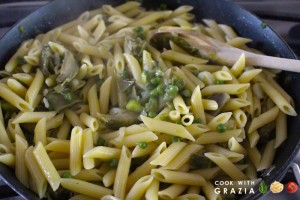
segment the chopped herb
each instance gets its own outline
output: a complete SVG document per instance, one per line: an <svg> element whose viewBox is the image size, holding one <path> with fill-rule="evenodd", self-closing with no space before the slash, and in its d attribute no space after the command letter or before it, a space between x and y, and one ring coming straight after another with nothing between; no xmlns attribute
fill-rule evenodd
<svg viewBox="0 0 300 200"><path fill-rule="evenodd" d="M262 21L261 26L263 29L267 28L267 24L263 22Z"/></svg>
<svg viewBox="0 0 300 200"><path fill-rule="evenodd" d="M105 139L101 137L99 137L97 141L97 146L104 146L105 144Z"/></svg>
<svg viewBox="0 0 300 200"><path fill-rule="evenodd" d="M184 80L181 79L181 78L174 76L173 76L171 80L171 84L176 85L178 88L180 90L184 88L185 84Z"/></svg>
<svg viewBox="0 0 300 200"><path fill-rule="evenodd" d="M71 178L72 176L70 172L65 172L60 176L63 178Z"/></svg>
<svg viewBox="0 0 300 200"><path fill-rule="evenodd" d="M150 111L148 114L149 117L152 118L156 117L157 115L158 114L154 111Z"/></svg>
<svg viewBox="0 0 300 200"><path fill-rule="evenodd" d="M124 80L125 79L129 78L129 74L125 69L121 74L121 76Z"/></svg>
<svg viewBox="0 0 300 200"><path fill-rule="evenodd" d="M25 32L24 25L23 27L22 25L18 27L19 34L20 33L24 33Z"/></svg>
<svg viewBox="0 0 300 200"><path fill-rule="evenodd" d="M126 105L126 109L130 111L139 112L141 112L143 108L142 107L141 103L138 101L134 99L130 99Z"/></svg>
<svg viewBox="0 0 300 200"><path fill-rule="evenodd" d="M180 140L181 142L180 137L176 136L172 136L172 143L176 142L180 142Z"/></svg>
<svg viewBox="0 0 300 200"><path fill-rule="evenodd" d="M117 168L118 164L118 159L116 158L112 158L109 162L110 167L113 168Z"/></svg>
<svg viewBox="0 0 300 200"><path fill-rule="evenodd" d="M215 82L217 85L224 84L224 81L222 80L216 80L216 82Z"/></svg>
<svg viewBox="0 0 300 200"><path fill-rule="evenodd" d="M142 33L144 31L143 27L139 26L135 27L134 31L138 33Z"/></svg>
<svg viewBox="0 0 300 200"><path fill-rule="evenodd" d="M18 57L17 55L16 60L18 64L18 65L22 65L27 64L27 61L23 58L25 57L19 56Z"/></svg>
<svg viewBox="0 0 300 200"><path fill-rule="evenodd" d="M226 131L227 129L226 125L224 124L218 124L216 128L217 132L221 133Z"/></svg>
<svg viewBox="0 0 300 200"><path fill-rule="evenodd" d="M64 97L67 102L71 102L73 98L72 93L68 92L69 93L64 94Z"/></svg>
<svg viewBox="0 0 300 200"><path fill-rule="evenodd" d="M145 142L141 142L138 144L141 149L146 149L147 147L147 143Z"/></svg>

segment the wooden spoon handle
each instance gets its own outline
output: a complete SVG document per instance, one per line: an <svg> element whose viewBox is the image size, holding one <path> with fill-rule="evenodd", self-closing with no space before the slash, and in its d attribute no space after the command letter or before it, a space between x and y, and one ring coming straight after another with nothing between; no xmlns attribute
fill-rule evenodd
<svg viewBox="0 0 300 200"><path fill-rule="evenodd" d="M261 55L248 52L245 52L246 59L246 63L249 65L264 67L269 68L278 69L286 71L296 72L300 73L300 60L296 60L284 58L275 57L271 56Z"/></svg>

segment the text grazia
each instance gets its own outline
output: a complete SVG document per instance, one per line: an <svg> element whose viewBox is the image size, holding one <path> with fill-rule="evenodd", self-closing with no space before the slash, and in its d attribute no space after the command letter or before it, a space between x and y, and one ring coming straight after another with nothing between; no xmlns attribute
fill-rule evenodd
<svg viewBox="0 0 300 200"><path fill-rule="evenodd" d="M214 182L216 187L214 192L217 194L254 194L254 190L253 188L257 183L257 181L250 180L232 181L228 181L218 180Z"/></svg>

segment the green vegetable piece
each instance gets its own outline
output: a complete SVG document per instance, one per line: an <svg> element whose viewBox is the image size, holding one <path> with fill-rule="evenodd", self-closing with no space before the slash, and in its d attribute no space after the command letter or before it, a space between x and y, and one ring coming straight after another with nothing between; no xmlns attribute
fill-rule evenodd
<svg viewBox="0 0 300 200"><path fill-rule="evenodd" d="M97 146L104 146L105 144L105 139L101 137L99 137L97 141Z"/></svg>
<svg viewBox="0 0 300 200"><path fill-rule="evenodd" d="M259 188L259 192L263 194L264 194L268 192L268 186L263 179L260 183Z"/></svg>
<svg viewBox="0 0 300 200"><path fill-rule="evenodd" d="M180 137L176 136L172 136L172 143L176 142L180 142L180 140L181 142Z"/></svg>
<svg viewBox="0 0 300 200"><path fill-rule="evenodd" d="M5 100L1 100L0 103L2 110L6 112L18 112L19 110L15 107L6 101Z"/></svg>
<svg viewBox="0 0 300 200"><path fill-rule="evenodd" d="M159 94L163 94L164 93L164 89L165 87L163 83L162 83L158 85L156 89Z"/></svg>
<svg viewBox="0 0 300 200"><path fill-rule="evenodd" d="M109 162L110 167L113 168L117 168L118 164L118 159L116 158L112 158Z"/></svg>
<svg viewBox="0 0 300 200"><path fill-rule="evenodd" d="M68 92L69 93L64 94L64 97L67 102L71 102L73 98L72 93Z"/></svg>
<svg viewBox="0 0 300 200"><path fill-rule="evenodd" d="M71 178L72 176L70 172L65 172L60 176L63 178Z"/></svg>
<svg viewBox="0 0 300 200"><path fill-rule="evenodd" d="M158 95L158 91L156 87L155 89L154 89L150 92L150 96L153 97L159 96Z"/></svg>
<svg viewBox="0 0 300 200"><path fill-rule="evenodd" d="M129 78L129 74L125 69L121 74L121 76L124 80L125 79Z"/></svg>
<svg viewBox="0 0 300 200"><path fill-rule="evenodd" d="M261 26L263 29L267 28L267 24L263 22L262 21Z"/></svg>
<svg viewBox="0 0 300 200"><path fill-rule="evenodd" d="M145 104L145 108L146 112L155 111L158 109L158 100L156 98L152 97L149 99L149 102Z"/></svg>
<svg viewBox="0 0 300 200"><path fill-rule="evenodd" d="M146 149L147 147L147 143L145 142L141 142L138 144L141 149Z"/></svg>
<svg viewBox="0 0 300 200"><path fill-rule="evenodd" d="M154 85L158 85L159 84L161 79L159 78L161 77L155 77L151 79L150 82Z"/></svg>
<svg viewBox="0 0 300 200"><path fill-rule="evenodd" d="M148 71L143 71L141 76L142 78L143 83L146 83L149 78L149 74L150 75Z"/></svg>
<svg viewBox="0 0 300 200"><path fill-rule="evenodd" d="M191 92L187 89L186 89L182 91L182 95L187 98L191 97Z"/></svg>
<svg viewBox="0 0 300 200"><path fill-rule="evenodd" d="M197 154L192 154L190 161L191 165L193 169L205 169L213 167L217 166L214 164L216 163L214 163L208 158L203 155Z"/></svg>
<svg viewBox="0 0 300 200"><path fill-rule="evenodd" d="M177 86L179 89L180 90L184 88L185 84L185 83L182 79L175 76L173 76L171 82L172 84Z"/></svg>
<svg viewBox="0 0 300 200"><path fill-rule="evenodd" d="M226 125L224 124L218 124L216 128L217 132L221 133L226 131L227 129Z"/></svg>
<svg viewBox="0 0 300 200"><path fill-rule="evenodd" d="M22 25L18 27L19 34L20 33L24 33L25 32L24 25L23 27Z"/></svg>
<svg viewBox="0 0 300 200"><path fill-rule="evenodd" d="M143 108L141 104L141 103L134 99L130 99L126 105L126 109L130 111L139 112L141 112Z"/></svg>
<svg viewBox="0 0 300 200"><path fill-rule="evenodd" d="M222 80L216 80L216 82L215 82L217 85L224 84L224 81Z"/></svg>
<svg viewBox="0 0 300 200"><path fill-rule="evenodd" d="M135 27L134 31L138 33L142 33L144 31L143 27L139 26Z"/></svg>
<svg viewBox="0 0 300 200"><path fill-rule="evenodd" d="M148 114L149 117L152 118L156 117L157 116L157 112L154 111L150 111Z"/></svg>
<svg viewBox="0 0 300 200"><path fill-rule="evenodd" d="M155 76L163 76L164 74L164 72L159 68L157 68L155 72Z"/></svg>
<svg viewBox="0 0 300 200"><path fill-rule="evenodd" d="M19 56L18 57L17 55L16 60L18 64L18 65L22 65L27 64L27 61L23 58L25 57Z"/></svg>
<svg viewBox="0 0 300 200"><path fill-rule="evenodd" d="M202 123L202 120L199 118L195 118L193 122L194 123Z"/></svg>

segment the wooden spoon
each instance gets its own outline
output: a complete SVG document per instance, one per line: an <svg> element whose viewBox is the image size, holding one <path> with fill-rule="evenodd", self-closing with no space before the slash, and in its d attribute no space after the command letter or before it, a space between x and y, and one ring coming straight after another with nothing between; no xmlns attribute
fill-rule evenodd
<svg viewBox="0 0 300 200"><path fill-rule="evenodd" d="M176 27L162 27L154 34L160 34L165 33L176 34L183 39L192 47L199 49L199 53L204 57L217 62L221 64L232 65L236 62L243 52L245 54L246 64L252 66L257 66L282 70L296 72L300 72L300 60L296 60L263 55L257 54L233 47L227 44L223 43L205 35L198 31Z"/></svg>

